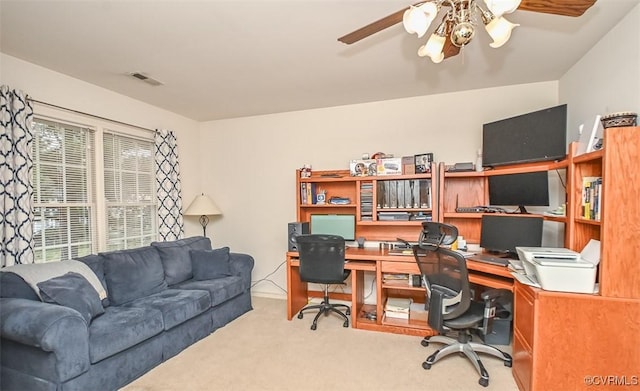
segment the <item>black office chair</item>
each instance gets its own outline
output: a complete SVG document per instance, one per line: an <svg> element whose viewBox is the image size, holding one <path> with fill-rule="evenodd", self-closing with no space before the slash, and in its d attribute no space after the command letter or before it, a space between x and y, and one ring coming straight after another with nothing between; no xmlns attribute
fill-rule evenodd
<svg viewBox="0 0 640 391"><path fill-rule="evenodd" d="M465 258L458 253L442 246L452 244L457 238L457 228L443 223L423 222L423 228L418 244L412 248L427 290L428 322L429 326L441 334L456 332L457 338L439 335L424 338L420 344L427 346L432 342L442 343L446 345L429 356L422 364L424 369L430 369L432 365L444 357L457 352L462 353L470 360L480 375L479 384L486 387L489 383L489 375L476 353L485 353L502 359L505 366L512 367L512 356L492 346L481 343L471 342L471 332L475 331L487 336L491 331L491 323L496 311L496 300L503 295L509 295L509 291L502 289L492 289L482 293L483 302L473 301Z"/></svg>
<svg viewBox="0 0 640 391"><path fill-rule="evenodd" d="M298 318L302 320L304 311L319 310L315 317L311 326L311 330L316 330L319 317L323 314L327 317L331 311L341 316L344 320L343 327L349 327L350 306L343 304L333 304L329 302L328 284L342 284L350 274L350 270L344 270L345 258L345 241L343 237L335 235L310 234L297 236L296 240L298 247L300 265L299 270L301 280L306 282L324 284L324 298L320 305L307 305L299 311ZM345 308L344 313L337 308Z"/></svg>

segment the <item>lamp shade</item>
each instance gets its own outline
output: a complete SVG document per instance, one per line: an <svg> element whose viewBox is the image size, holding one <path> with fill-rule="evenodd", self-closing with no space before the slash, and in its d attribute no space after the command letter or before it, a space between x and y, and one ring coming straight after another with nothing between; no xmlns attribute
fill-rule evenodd
<svg viewBox="0 0 640 391"><path fill-rule="evenodd" d="M191 216L221 215L222 213L216 204L209 197L203 193L202 194L195 197L195 198L184 212L184 215Z"/></svg>
<svg viewBox="0 0 640 391"><path fill-rule="evenodd" d="M500 16L514 12L519 6L522 0L485 0L485 3L490 11L495 15L499 17Z"/></svg>
<svg viewBox="0 0 640 391"><path fill-rule="evenodd" d="M438 13L438 9L436 4L432 2L428 2L418 7L412 6L404 12L403 19L403 24L407 32L411 34L416 33L419 38L423 36Z"/></svg>
<svg viewBox="0 0 640 391"><path fill-rule="evenodd" d="M491 20L485 27L488 33L494 41L489 45L493 48L498 48L505 44L509 39L511 35L512 30L520 24L515 24L508 21L504 17L500 16Z"/></svg>

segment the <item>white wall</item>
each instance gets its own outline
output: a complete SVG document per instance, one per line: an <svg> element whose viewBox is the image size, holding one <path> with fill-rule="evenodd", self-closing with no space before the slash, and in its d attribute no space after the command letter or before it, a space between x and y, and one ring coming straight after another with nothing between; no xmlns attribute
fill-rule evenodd
<svg viewBox="0 0 640 391"><path fill-rule="evenodd" d="M175 131L179 144L180 166L182 173L182 185L185 208L201 189L198 176L191 173L197 173L200 167L197 154L198 146L197 134L198 122L128 97L24 61L17 58L0 53L0 67L1 75L0 84L5 84L13 88L22 90L36 100L115 120L150 129L163 128ZM198 223L189 220L185 222L187 236L203 234ZM39 105L35 104L34 109L37 114Z"/></svg>
<svg viewBox="0 0 640 391"><path fill-rule="evenodd" d="M275 271L284 260L287 249L287 223L296 220L296 201L295 170L306 163L317 169L348 169L348 161L364 154L380 151L400 156L434 151L436 160L450 163L475 160L477 150L480 146L483 123L551 106L558 104L557 82L538 83L363 104L201 123L199 140L203 168L201 172L204 191L212 196L225 215L211 221L210 228L215 246L229 245L232 250L252 254L257 262L252 279L258 280ZM281 295L286 294L276 286L286 288L286 269L282 265L269 279L278 285L267 282L257 284L253 290L259 293ZM459 110L460 102L466 102L465 110Z"/></svg>
<svg viewBox="0 0 640 391"><path fill-rule="evenodd" d="M640 114L640 26L640 5L638 5L606 35L561 78L559 84L560 101L570 103L568 125L568 137L570 142L578 139L578 128L580 124L585 124L585 129L591 129L596 116L623 111L632 111Z"/></svg>

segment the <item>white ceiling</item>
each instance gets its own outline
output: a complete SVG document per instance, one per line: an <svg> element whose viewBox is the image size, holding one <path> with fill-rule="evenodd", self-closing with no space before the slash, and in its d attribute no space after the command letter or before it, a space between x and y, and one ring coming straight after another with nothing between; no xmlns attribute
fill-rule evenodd
<svg viewBox="0 0 640 391"><path fill-rule="evenodd" d="M352 45L337 42L338 37L405 7L413 1L393 0L316 0L150 1L86 0L68 1L0 0L1 52L200 121L309 109L523 83L557 80L574 64L640 0L599 0L581 17L575 18L520 11L507 16L511 21L520 24L506 45L496 50L487 46L491 39L481 30L460 55L436 64L415 54L427 39L407 34L399 24ZM135 70L165 83L155 88L126 75Z"/></svg>

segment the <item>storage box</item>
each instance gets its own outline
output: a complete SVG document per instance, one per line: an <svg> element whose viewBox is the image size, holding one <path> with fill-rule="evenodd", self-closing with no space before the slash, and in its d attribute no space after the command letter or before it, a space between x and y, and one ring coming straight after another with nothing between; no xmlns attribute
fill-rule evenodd
<svg viewBox="0 0 640 391"><path fill-rule="evenodd" d="M385 158L383 159L377 159L377 175L402 175L402 158Z"/></svg>
<svg viewBox="0 0 640 391"><path fill-rule="evenodd" d="M415 159L414 156L404 156L406 157L402 157L402 173L405 175L412 175L416 173Z"/></svg>
<svg viewBox="0 0 640 391"><path fill-rule="evenodd" d="M363 159L359 160L350 160L350 176L375 176L377 172L376 165L376 159Z"/></svg>

